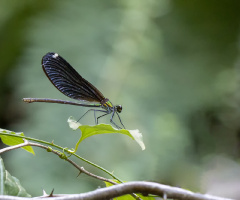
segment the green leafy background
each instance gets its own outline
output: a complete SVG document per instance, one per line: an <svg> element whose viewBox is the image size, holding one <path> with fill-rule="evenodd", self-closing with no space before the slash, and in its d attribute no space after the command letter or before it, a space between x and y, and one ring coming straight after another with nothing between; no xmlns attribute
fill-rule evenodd
<svg viewBox="0 0 240 200"><path fill-rule="evenodd" d="M72 106L39 103L27 105L20 100L24 97L38 97L68 99L53 87L42 71L40 64L42 56L50 51L57 52L70 62L81 75L92 83L108 98L115 104L121 104L124 108L120 115L125 126L130 130L139 129L142 134L147 149L143 152L133 140L121 135L115 134L98 135L83 141L76 153L112 171L123 180L150 180L198 191L240 199L237 192L226 193L240 178L239 155L240 150L239 75L239 42L240 2L236 0L189 1L171 0L162 0L140 1L135 0L99 1L80 0L61 1L2 0L0 4L0 114L0 128L21 132L28 136L54 142L64 147L73 148L81 133L73 134L67 123L68 116L79 119L86 109ZM3 157L7 170L19 179L28 192L34 196L42 194L42 188L49 192L53 189L57 193L77 193L92 190L104 183L82 175L77 178L77 170L50 153L34 148L35 156L20 149L5 153ZM80 161L76 162L92 172L100 175L104 174ZM93 114L90 114L80 122L84 124L94 124ZM110 118L106 117L99 122L108 123ZM220 187L226 190L216 190Z"/></svg>

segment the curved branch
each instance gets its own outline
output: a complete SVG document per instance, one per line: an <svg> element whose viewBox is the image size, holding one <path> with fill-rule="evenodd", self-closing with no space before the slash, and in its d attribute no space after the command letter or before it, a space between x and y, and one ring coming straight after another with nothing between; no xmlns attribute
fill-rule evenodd
<svg viewBox="0 0 240 200"><path fill-rule="evenodd" d="M58 200L62 199L66 200L75 199L81 200L88 199L94 200L101 199L109 199L113 198L132 193L141 193L145 195L152 194L152 195L156 195L167 198L170 198L182 200L230 200L230 199L218 197L210 195L205 194L207 195L196 193L194 193L190 191L179 188L151 182L137 181L135 182L130 182L112 186L107 188L98 189L94 191L82 194L76 195L70 195L68 198L67 196L59 198L60 197L51 199L54 200Z"/></svg>
<svg viewBox="0 0 240 200"><path fill-rule="evenodd" d="M30 145L29 144L29 141L24 139L23 138L24 141L25 142L17 145L7 147L0 150L0 154L4 153L5 152L20 148L26 146Z"/></svg>
<svg viewBox="0 0 240 200"><path fill-rule="evenodd" d="M138 182L130 182L112 186L111 187L98 189L97 190L85 193L72 195L52 195L55 197L51 197L51 200L86 200L84 199L93 200L97 200L101 199L102 200L106 200L128 194L133 193L151 194L161 196L165 196L166 198L170 198L182 200L232 200L230 199L224 198L196 193L190 192L190 191L179 188L169 186L151 182L146 182L140 181ZM7 196L0 196L0 200L6 199L17 200L30 199L28 198L17 197ZM34 198L37 199L39 198Z"/></svg>
<svg viewBox="0 0 240 200"><path fill-rule="evenodd" d="M125 183L116 185L116 183L110 180L93 174L89 172L82 167L79 167L75 162L71 160L67 157L64 157L65 160L69 162L76 167L79 171L95 178L99 179L103 181L109 182L114 185L110 187L106 188L97 189L97 190L85 193L72 195L52 195L55 197L51 197L51 200L68 200L72 199L81 200L87 199L90 200L105 199L109 199L117 197L128 194L137 193L141 193L145 195L151 194L167 198L170 198L182 200L230 200L230 199L213 196L205 194L194 193L190 191L183 189L169 186L157 183L140 181L132 182ZM1 153L7 151L11 150L25 146L37 146L45 149L49 151L49 147L36 143L26 141L22 144L5 148L0 151ZM11 199L15 200L30 199L28 198L16 197L8 196L0 196L0 200L5 199ZM51 148L51 152L61 157L62 155L59 151L53 150Z"/></svg>

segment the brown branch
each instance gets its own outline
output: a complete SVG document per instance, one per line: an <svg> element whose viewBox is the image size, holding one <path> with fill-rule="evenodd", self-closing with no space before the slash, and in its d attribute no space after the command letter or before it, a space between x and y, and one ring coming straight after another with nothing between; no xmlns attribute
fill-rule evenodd
<svg viewBox="0 0 240 200"><path fill-rule="evenodd" d="M62 157L63 154L61 152L51 149L50 152L51 152L66 160L67 161L75 167L81 172L79 173L84 173L89 176L96 178L100 180L108 182L115 185L116 183L110 180L100 176L98 176L89 172L82 167L79 166L73 161L67 157ZM24 147L25 146L34 146L39 147L45 149L49 151L49 147L36 143L30 142L26 140L22 143L18 145L7 147L3 149L0 150L0 154L5 152L13 150Z"/></svg>
<svg viewBox="0 0 240 200"><path fill-rule="evenodd" d="M99 199L103 200L107 200L118 197L124 195L134 193L141 193L145 195L151 194L154 195L167 198L183 200L230 200L232 199L218 197L210 195L204 194L194 193L190 191L183 189L152 182L137 181L135 182L130 182L116 185L106 188L97 189L97 190L85 193L80 194L57 197L50 198L52 199L50 200L86 200L84 199L93 200L99 200Z"/></svg>
<svg viewBox="0 0 240 200"><path fill-rule="evenodd" d="M0 154L5 152L20 148L21 148L25 146L34 146L42 148L55 154L64 159L74 166L75 167L81 172L79 173L83 173L87 175L105 182L108 182L114 185L115 185L119 184L115 182L100 176L98 176L90 172L89 172L82 167L79 166L73 161L66 156L63 157L63 154L58 151L51 149L49 149L49 147L36 143L30 142L29 141L24 139L24 143L22 143L18 145L7 147L3 149L0 150ZM142 200L136 194L129 194L132 195L135 199Z"/></svg>
<svg viewBox="0 0 240 200"><path fill-rule="evenodd" d="M72 195L52 195L55 197L51 197L51 200L68 200L72 199L81 200L87 199L90 200L105 199L109 199L117 197L128 194L139 193L146 195L156 195L161 197L177 199L182 200L230 200L230 199L213 196L205 194L194 193L190 191L183 189L169 186L157 183L140 181L124 183L122 184L118 184L110 180L96 175L89 172L82 167L79 167L75 162L71 160L67 157L64 157L65 160L69 162L73 165L81 172L98 179L104 181L111 183L113 186L105 188L97 189L97 190L85 193ZM49 148L43 145L26 141L22 144L10 147L0 150L0 153L4 152L25 146L35 146L43 148L49 151ZM0 200L5 199L11 199L15 200L30 199L26 198L7 196L0 196ZM62 157L62 153L55 150L50 150L55 154ZM138 198L137 195L133 197Z"/></svg>
<svg viewBox="0 0 240 200"><path fill-rule="evenodd" d="M97 189L97 190L85 193L80 194L68 195L53 195L56 197L51 197L51 200L86 200L84 199L93 200L106 200L128 194L133 193L141 193L146 195L149 194L161 196L165 196L167 198L171 198L181 200L230 200L232 199L218 197L205 194L194 193L183 189L169 186L151 182L146 182L141 181L137 182L130 182L116 185L106 188ZM0 196L0 200L6 199L7 200L20 200L27 199L29 200L29 198L16 197L8 196ZM36 198L33 199L40 199L40 197Z"/></svg>
<svg viewBox="0 0 240 200"><path fill-rule="evenodd" d="M0 154L5 152L20 148L26 146L30 145L29 144L29 141L24 139L23 138L24 141L25 142L17 145L7 147L0 150Z"/></svg>

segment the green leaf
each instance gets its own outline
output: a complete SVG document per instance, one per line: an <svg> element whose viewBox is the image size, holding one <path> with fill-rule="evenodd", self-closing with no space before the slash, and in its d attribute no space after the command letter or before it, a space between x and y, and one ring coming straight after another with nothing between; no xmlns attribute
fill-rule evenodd
<svg viewBox="0 0 240 200"><path fill-rule="evenodd" d="M123 196L115 198L113 199L116 200L135 200L135 198L133 196L129 195L123 195ZM155 199L154 197L144 196L141 194L136 193L137 196L139 197L143 200L155 200ZM108 187L109 187L113 185L113 184L104 181L104 182L107 188ZM120 182L116 180L111 180L113 181L119 184L120 184Z"/></svg>
<svg viewBox="0 0 240 200"><path fill-rule="evenodd" d="M72 130L80 129L82 133L82 135L77 144L76 145L74 153L77 149L79 144L85 139L91 136L101 134L114 133L118 133L122 134L127 135L133 139L139 144L143 151L145 148L145 146L142 139L142 134L138 131L140 130L135 130L117 129L113 128L111 125L105 124L101 124L93 126L86 125L82 125L71 117L69 117L68 121L70 128L74 129Z"/></svg>
<svg viewBox="0 0 240 200"><path fill-rule="evenodd" d="M0 190L0 194L3 195L17 196L22 197L31 197L21 185L19 180L15 177L10 175L10 174L5 168L2 158L0 156L0 186L1 184Z"/></svg>
<svg viewBox="0 0 240 200"><path fill-rule="evenodd" d="M9 146L12 146L17 145L23 143L24 143L23 138L19 137L15 137L18 136L23 136L24 138L24 134L22 132L20 133L16 133L8 130L2 129L0 129L0 137L3 143ZM26 146L21 148L33 154L35 154L31 146ZM4 134L1 134L2 133ZM16 136L13 136L14 135Z"/></svg>

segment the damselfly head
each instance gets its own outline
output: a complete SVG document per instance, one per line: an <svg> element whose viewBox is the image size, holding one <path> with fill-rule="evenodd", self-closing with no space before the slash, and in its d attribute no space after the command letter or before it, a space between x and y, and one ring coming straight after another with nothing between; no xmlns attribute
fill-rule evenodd
<svg viewBox="0 0 240 200"><path fill-rule="evenodd" d="M122 106L121 105L117 105L116 108L117 112L120 113L121 113L122 109Z"/></svg>

